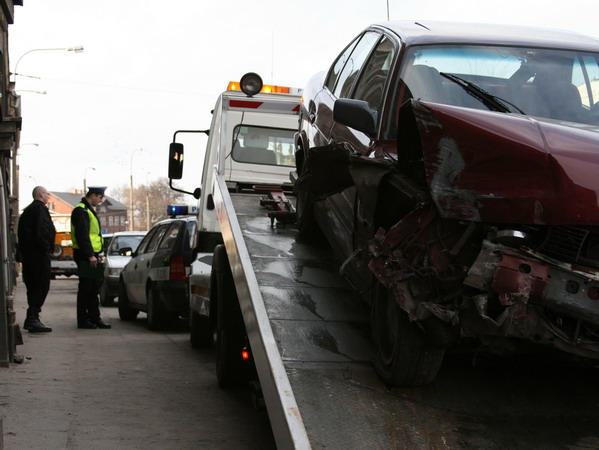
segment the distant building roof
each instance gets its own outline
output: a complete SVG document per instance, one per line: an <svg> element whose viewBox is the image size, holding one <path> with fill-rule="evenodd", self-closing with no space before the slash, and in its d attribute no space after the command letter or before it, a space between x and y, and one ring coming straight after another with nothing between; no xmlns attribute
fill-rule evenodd
<svg viewBox="0 0 599 450"><path fill-rule="evenodd" d="M51 195L52 194L70 205L74 208L80 201L83 196L81 193L61 192L51 191ZM129 210L126 206L113 198L108 196L104 196L104 202L99 206L104 206L108 210L112 211L125 210Z"/></svg>

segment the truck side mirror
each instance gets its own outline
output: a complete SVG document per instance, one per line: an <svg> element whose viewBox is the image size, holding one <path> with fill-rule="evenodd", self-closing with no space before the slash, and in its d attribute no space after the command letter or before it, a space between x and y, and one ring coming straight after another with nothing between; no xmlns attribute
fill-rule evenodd
<svg viewBox="0 0 599 450"><path fill-rule="evenodd" d="M169 149L168 178L178 180L182 178L183 174L183 163L184 147L182 143L171 142Z"/></svg>

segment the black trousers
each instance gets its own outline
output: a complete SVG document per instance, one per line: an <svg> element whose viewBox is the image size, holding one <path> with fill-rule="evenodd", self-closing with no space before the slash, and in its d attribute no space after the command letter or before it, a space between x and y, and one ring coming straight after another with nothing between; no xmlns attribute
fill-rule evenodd
<svg viewBox="0 0 599 450"><path fill-rule="evenodd" d="M95 323L100 320L99 297L99 293L102 280L99 278L79 277L79 281L77 297L77 323L82 324L88 321Z"/></svg>
<svg viewBox="0 0 599 450"><path fill-rule="evenodd" d="M27 292L27 296L28 308L27 317L38 315L41 311L50 288L51 265L49 253L28 253L22 254L22 273Z"/></svg>

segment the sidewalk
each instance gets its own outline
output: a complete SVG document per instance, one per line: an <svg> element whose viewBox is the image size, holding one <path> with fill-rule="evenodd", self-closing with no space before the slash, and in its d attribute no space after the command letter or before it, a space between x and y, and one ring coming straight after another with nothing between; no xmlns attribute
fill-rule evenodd
<svg viewBox="0 0 599 450"><path fill-rule="evenodd" d="M34 334L23 331L24 345L17 346L17 353L25 357L24 362L0 370L0 415L3 419L3 441L5 450L40 449L267 449L275 447L266 412L253 410L247 391L223 391L218 388L215 375L213 350L196 351L189 344L189 334L183 321L178 328L161 332L148 332L143 312L135 322L120 322L116 308L102 308L102 318L113 325L111 330L80 330L76 328L75 303L78 279L73 277L54 280L41 316L43 322L54 329L52 333ZM15 303L18 323L22 326L26 309L25 289L20 278Z"/></svg>

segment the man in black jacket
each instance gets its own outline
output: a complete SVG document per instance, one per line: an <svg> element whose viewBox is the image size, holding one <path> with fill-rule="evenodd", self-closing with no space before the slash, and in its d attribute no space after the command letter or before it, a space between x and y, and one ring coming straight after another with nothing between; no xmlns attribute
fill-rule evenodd
<svg viewBox="0 0 599 450"><path fill-rule="evenodd" d="M111 325L103 321L100 316L99 301L98 297L103 275L101 255L103 248L103 239L101 235L101 226L94 208L104 200L105 187L90 187L86 195L74 208L71 215L71 234L74 252L74 259L78 267L79 283L77 297L77 320L78 328L85 329L94 329L98 328L109 329Z"/></svg>
<svg viewBox="0 0 599 450"><path fill-rule="evenodd" d="M49 198L49 194L45 187L38 186L32 191L33 202L24 209L19 219L18 228L18 243L21 256L23 279L26 285L28 306L26 318L23 327L30 332L52 332L51 328L44 325L41 321L39 316L50 287L51 268L50 255L53 251L56 231L48 210L46 206Z"/></svg>

